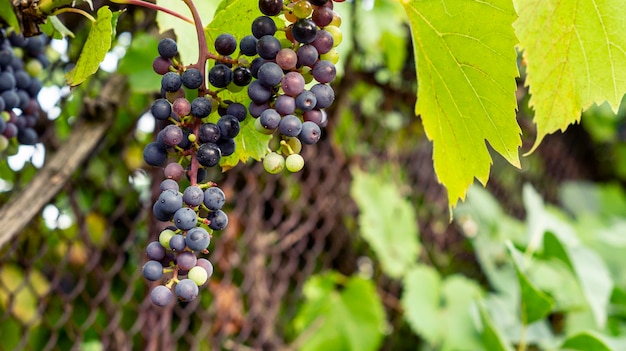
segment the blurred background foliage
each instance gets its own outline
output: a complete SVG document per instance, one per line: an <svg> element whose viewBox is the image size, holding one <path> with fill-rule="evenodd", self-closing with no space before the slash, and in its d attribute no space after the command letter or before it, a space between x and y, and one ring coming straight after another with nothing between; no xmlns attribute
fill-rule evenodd
<svg viewBox="0 0 626 351"><path fill-rule="evenodd" d="M64 87L63 75L75 60L88 29L70 13L59 17L77 36L69 40L56 38L48 53L54 64L43 75L47 87L40 96L51 115L41 126L42 144L34 148L12 146L0 160L0 203L5 203L27 186L45 159L55 153L73 131L85 99L95 98L110 74L126 75L130 93L102 143L39 216L32 218L28 227L0 250L0 350L285 349L320 350L626 350L626 110L614 115L607 106L595 107L584 113L581 124L571 126L565 133L549 136L534 154L524 157L519 171L496 155L488 187L475 186L450 219L444 190L438 183L432 167L432 148L413 112L417 85L409 31L401 4L388 0L354 0L334 6L343 18L340 75L333 86L337 95L321 145L305 150L306 171L295 175L269 176L256 163L241 164L225 173L211 172L209 178L224 185L234 225L212 242L216 274L197 302L159 310L146 300L150 285L140 277L145 244L154 237L159 225L150 218L151 203L162 172L143 167L142 147L154 137L154 123L146 113L160 83L149 64L155 55L159 36L153 12L131 7L120 17L116 41L106 63L94 78L71 91ZM522 73L518 93L518 121L523 130L524 152L534 142L534 129Z"/></svg>

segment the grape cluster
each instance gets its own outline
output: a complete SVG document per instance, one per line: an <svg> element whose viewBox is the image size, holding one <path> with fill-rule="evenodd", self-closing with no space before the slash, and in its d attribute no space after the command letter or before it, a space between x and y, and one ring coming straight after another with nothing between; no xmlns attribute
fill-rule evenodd
<svg viewBox="0 0 626 351"><path fill-rule="evenodd" d="M48 39L44 34L27 38L14 32L7 33L4 29L0 29L0 151L4 151L15 138L19 144L28 145L34 145L38 140L38 134L35 128L41 110L36 98L42 86L41 82L36 76L40 74L43 68L49 66L49 61L45 55Z"/></svg>
<svg viewBox="0 0 626 351"><path fill-rule="evenodd" d="M184 66L177 60L178 46L174 40L167 38L160 41L157 48L159 55L153 62L153 70L161 76L161 97L152 103L150 110L161 127L156 140L145 147L143 157L148 166L163 167L165 179L160 184L160 194L153 206L154 218L170 225L159 234L158 241L150 242L146 251L149 260L143 267L144 277L149 280L165 282L152 290L151 297L154 304L164 306L170 303L175 295L180 301L192 301L214 271L211 262L197 255L206 253L214 231L224 230L228 224L228 215L221 209L225 202L225 194L215 183L205 180L207 169L219 165L221 158L234 153L242 122L250 115L255 118L253 131L273 135L270 151L263 161L264 169L274 174L287 170L297 172L303 168L304 160L300 154L303 144L315 144L321 137L321 128L327 124L325 109L334 101L334 92L330 85L336 74L335 64L339 57L335 49L341 40L340 17L334 12L332 0L299 0L287 3L280 0L259 0L259 9L264 14L253 21L250 34L238 40L230 33L222 33L213 40L213 52L204 53L209 64L201 59L195 64ZM251 101L234 102L222 97L224 91L247 95ZM278 28L277 23L283 23L283 28Z"/></svg>

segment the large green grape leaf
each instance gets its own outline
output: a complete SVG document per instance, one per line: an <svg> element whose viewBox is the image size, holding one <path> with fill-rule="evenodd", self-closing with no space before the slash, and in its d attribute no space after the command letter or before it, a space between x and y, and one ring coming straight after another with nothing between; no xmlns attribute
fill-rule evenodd
<svg viewBox="0 0 626 351"><path fill-rule="evenodd" d="M527 68L526 82L531 93L530 104L535 110L534 120L537 125L537 137L533 150L537 147L545 136L558 130L565 130L570 123L579 121L581 112L595 103L600 104L607 101L616 114L622 97L626 92L626 25L626 19L621 14L626 13L626 2L622 0L573 0L569 1L549 0L514 0L519 13L519 18L514 24Z"/></svg>
<svg viewBox="0 0 626 351"><path fill-rule="evenodd" d="M520 167L518 150L521 145L520 129L516 121L515 79L518 75L515 47L517 42L512 25L516 16L510 0L477 0L455 1L411 0L402 1L410 21L417 64L418 87L416 113L421 116L427 136L434 144L434 167L440 182L447 188L450 206L454 206L458 199L464 199L468 188L476 177L484 185L487 181L492 160L485 142L515 166Z"/></svg>
<svg viewBox="0 0 626 351"><path fill-rule="evenodd" d="M113 14L107 6L103 6L98 10L96 21L92 23L88 36L75 67L71 71L66 74L67 83L71 86L77 86L83 82L97 71L101 62L104 60L106 54L111 46L114 23L113 22Z"/></svg>
<svg viewBox="0 0 626 351"><path fill-rule="evenodd" d="M214 51L214 41L217 36L224 33L230 33L239 41L243 36L251 34L251 25L254 19L262 14L258 8L258 2L246 0L223 0L215 12L214 20L205 27L207 45L210 51ZM238 51L231 56L235 57Z"/></svg>

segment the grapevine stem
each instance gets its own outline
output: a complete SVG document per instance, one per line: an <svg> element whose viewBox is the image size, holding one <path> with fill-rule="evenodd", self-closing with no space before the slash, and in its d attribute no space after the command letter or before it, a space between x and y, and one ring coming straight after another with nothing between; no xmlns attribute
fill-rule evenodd
<svg viewBox="0 0 626 351"><path fill-rule="evenodd" d="M119 4L125 4L139 6L159 11L169 14L193 25L194 21L185 16L182 15L176 12L166 8L146 1L138 0L111 0L111 2Z"/></svg>
<svg viewBox="0 0 626 351"><path fill-rule="evenodd" d="M79 14L85 17L91 21L92 23L97 21L96 20L92 15L81 9L69 7L65 8L61 8L56 10L51 14L53 15L57 15L62 13L71 12Z"/></svg>

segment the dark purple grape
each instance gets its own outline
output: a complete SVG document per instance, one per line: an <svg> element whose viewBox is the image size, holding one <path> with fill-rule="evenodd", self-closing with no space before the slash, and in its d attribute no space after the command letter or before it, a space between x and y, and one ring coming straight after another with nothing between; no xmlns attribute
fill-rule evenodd
<svg viewBox="0 0 626 351"><path fill-rule="evenodd" d="M307 66L311 67L318 61L319 55L318 50L312 45L309 44L301 46L296 52L298 59L298 64L302 66Z"/></svg>
<svg viewBox="0 0 626 351"><path fill-rule="evenodd" d="M193 145L189 139L189 133L187 130L183 130L183 138L181 142L177 146L183 149L183 150L187 150L188 149Z"/></svg>
<svg viewBox="0 0 626 351"><path fill-rule="evenodd" d="M18 107L20 103L20 99L17 93L13 90L9 90L1 93L0 96L1 96L5 103L5 110L8 111Z"/></svg>
<svg viewBox="0 0 626 351"><path fill-rule="evenodd" d="M160 184L160 191L163 192L166 190L173 190L177 192L177 194L179 190L179 186L178 184L175 180L171 179L164 179Z"/></svg>
<svg viewBox="0 0 626 351"><path fill-rule="evenodd" d="M235 85L240 86L245 86L249 84L252 78L252 76L250 71L251 70L246 67L240 66L241 67L236 67L233 71L232 76L232 80Z"/></svg>
<svg viewBox="0 0 626 351"><path fill-rule="evenodd" d="M203 251L209 246L210 242L210 236L205 229L200 227L196 227L188 231L185 239L187 247L194 251Z"/></svg>
<svg viewBox="0 0 626 351"><path fill-rule="evenodd" d="M235 51L237 47L237 43L236 39L233 35L228 33L224 33L219 35L215 40L214 46L216 51L220 54L225 56L230 55Z"/></svg>
<svg viewBox="0 0 626 351"><path fill-rule="evenodd" d="M293 115L285 115L281 120L278 127L281 134L285 136L292 137L298 136L302 129L302 122L297 116Z"/></svg>
<svg viewBox="0 0 626 351"><path fill-rule="evenodd" d="M260 57L258 58L256 58L251 62L250 67L250 71L252 75L254 78L258 78L258 71L261 66L267 61Z"/></svg>
<svg viewBox="0 0 626 351"><path fill-rule="evenodd" d="M271 62L265 62L259 69L257 74L258 76L258 80L265 86L269 87L273 87L279 84L283 76L283 71L277 63Z"/></svg>
<svg viewBox="0 0 626 351"><path fill-rule="evenodd" d="M207 117L211 113L212 109L212 105L210 100L204 97L197 97L192 101L191 106L191 115L197 118L202 118Z"/></svg>
<svg viewBox="0 0 626 351"><path fill-rule="evenodd" d="M215 124L211 123L203 123L199 129L199 133L198 137L201 143L215 143L219 140L221 135L219 127Z"/></svg>
<svg viewBox="0 0 626 351"><path fill-rule="evenodd" d="M275 59L276 55L280 51L281 47L280 41L272 35L263 35L257 42L257 52L259 56L267 60L271 60Z"/></svg>
<svg viewBox="0 0 626 351"><path fill-rule="evenodd" d="M184 236L179 234L176 234L170 238L169 245L172 250L177 252L184 251L186 245Z"/></svg>
<svg viewBox="0 0 626 351"><path fill-rule="evenodd" d="M316 84L309 90L315 95L317 102L314 108L320 109L328 107L332 104L335 98L334 91L329 85L325 84Z"/></svg>
<svg viewBox="0 0 626 351"><path fill-rule="evenodd" d="M222 208L225 203L225 194L220 188L216 187L210 187L204 191L204 197L203 201L205 206L210 210L218 210Z"/></svg>
<svg viewBox="0 0 626 351"><path fill-rule="evenodd" d="M25 71L18 71L14 73L15 83L16 88L21 89L27 89L30 85L32 79L31 78L29 74Z"/></svg>
<svg viewBox="0 0 626 351"><path fill-rule="evenodd" d="M308 1L313 5L318 6L322 6L326 4L327 4L328 0L306 0ZM331 3L332 5L332 0Z"/></svg>
<svg viewBox="0 0 626 351"><path fill-rule="evenodd" d="M159 241L152 241L147 245L146 252L147 255L150 260L154 260L158 261L162 260L165 256L165 248L161 245Z"/></svg>
<svg viewBox="0 0 626 351"><path fill-rule="evenodd" d="M315 24L319 27L324 27L328 25L332 22L334 16L334 12L331 8L327 7L319 7L315 9L314 10L312 14L312 19Z"/></svg>
<svg viewBox="0 0 626 351"><path fill-rule="evenodd" d="M182 197L183 201L190 207L194 207L198 206L203 203L204 197L204 192L200 187L196 186L190 186L185 189Z"/></svg>
<svg viewBox="0 0 626 351"><path fill-rule="evenodd" d="M252 35L248 35L244 37L240 41L239 45L241 54L245 55L246 56L255 56L257 53L256 49L257 39Z"/></svg>
<svg viewBox="0 0 626 351"><path fill-rule="evenodd" d="M31 98L36 98L41 89L43 85L43 84L39 79L35 78L31 81L31 83L27 90L28 93Z"/></svg>
<svg viewBox="0 0 626 351"><path fill-rule="evenodd" d="M239 103L230 103L226 111L226 114L232 115L234 116L241 122L245 120L247 116L247 110L245 106L243 104Z"/></svg>
<svg viewBox="0 0 626 351"><path fill-rule="evenodd" d="M165 222L171 220L173 216L174 215L164 210L159 202L154 202L152 210L153 210L153 214L157 220Z"/></svg>
<svg viewBox="0 0 626 351"><path fill-rule="evenodd" d="M198 69L191 67L193 68L189 68L183 72L181 77L182 83L186 88L191 89L195 89L199 88L202 84L204 80L202 73Z"/></svg>
<svg viewBox="0 0 626 351"><path fill-rule="evenodd" d="M251 27L251 31L254 37L258 39L262 38L262 37L267 35L272 36L274 35L277 29L276 25L273 19L267 16L260 16L253 20ZM258 52L258 45L257 50Z"/></svg>
<svg viewBox="0 0 626 351"><path fill-rule="evenodd" d="M321 136L321 130L319 126L315 123L310 121L305 121L302 125L302 129L298 137L302 143L310 145L318 142Z"/></svg>
<svg viewBox="0 0 626 351"><path fill-rule="evenodd" d="M224 64L219 63L214 66L210 69L208 76L209 82L215 87L220 88L224 88L228 86L232 80L233 74L231 70L228 66Z"/></svg>
<svg viewBox="0 0 626 351"><path fill-rule="evenodd" d="M318 30L316 25L312 20L304 18L305 19L300 19L293 24L291 30L293 38L297 41L304 44L308 44L312 42L315 38Z"/></svg>
<svg viewBox="0 0 626 351"><path fill-rule="evenodd" d="M181 195L178 191L171 189L165 189L159 196L157 202L163 211L172 215L182 208L183 204L183 200Z"/></svg>
<svg viewBox="0 0 626 351"><path fill-rule="evenodd" d="M281 120L281 116L276 110L272 109L266 109L259 117L259 121L262 127L268 131L272 131L276 129L279 125Z"/></svg>
<svg viewBox="0 0 626 351"><path fill-rule="evenodd" d="M184 230L188 230L196 226L197 222L197 217L196 212L192 209L187 207L183 207L176 211L173 219L175 226L179 229Z"/></svg>
<svg viewBox="0 0 626 351"><path fill-rule="evenodd" d="M155 142L151 142L145 146L143 152L143 156L144 160L148 165L157 167L163 165L167 160L167 152L164 146L159 143Z"/></svg>
<svg viewBox="0 0 626 351"><path fill-rule="evenodd" d="M272 92L271 88L265 86L259 81L255 79L248 87L248 95L254 103L261 104L268 101L272 97Z"/></svg>
<svg viewBox="0 0 626 351"><path fill-rule="evenodd" d="M334 43L332 35L328 32L324 30L319 30L316 35L316 38L311 43L317 50L319 54L324 54L330 51L333 47Z"/></svg>
<svg viewBox="0 0 626 351"><path fill-rule="evenodd" d="M265 102L258 104L254 102L251 102L248 107L249 112L252 117L256 118L260 116L262 112L269 108L270 108L269 104L266 100Z"/></svg>
<svg viewBox="0 0 626 351"><path fill-rule="evenodd" d="M294 97L300 95L304 90L305 84L305 80L303 76L298 72L289 72L282 77L281 85L283 90L285 94Z"/></svg>
<svg viewBox="0 0 626 351"><path fill-rule="evenodd" d="M159 56L154 59L152 66L154 71L154 72L160 75L164 75L165 73L169 72L170 67L172 64L171 60Z"/></svg>
<svg viewBox="0 0 626 351"><path fill-rule="evenodd" d="M275 101L274 107L277 112L282 116L295 113L296 108L295 100L293 97L286 95L280 95Z"/></svg>
<svg viewBox="0 0 626 351"><path fill-rule="evenodd" d="M18 129L16 125L12 123L7 123L2 135L9 139L14 137L17 135L18 131Z"/></svg>
<svg viewBox="0 0 626 351"><path fill-rule="evenodd" d="M315 94L310 91L305 90L297 96L295 100L297 108L303 111L307 111L311 110L316 107L317 101Z"/></svg>
<svg viewBox="0 0 626 351"><path fill-rule="evenodd" d="M179 74L175 72L168 72L163 75L161 82L161 85L163 89L167 92L174 92L178 91L181 87L182 86L182 82L181 78Z"/></svg>
<svg viewBox="0 0 626 351"><path fill-rule="evenodd" d="M329 61L325 60L320 60L322 61L317 62L313 68L312 73L314 79L321 83L329 83L333 81L336 75L336 69L333 63Z"/></svg>
<svg viewBox="0 0 626 351"><path fill-rule="evenodd" d="M215 210L217 211L211 211L207 214L207 218L210 222L208 227L214 230L221 230L225 229L228 224L228 217L224 211L220 210Z"/></svg>
<svg viewBox="0 0 626 351"><path fill-rule="evenodd" d="M14 89L16 86L16 81L14 76L13 73L9 72L3 72L1 73L0 74L0 92L4 92L5 91Z"/></svg>
<svg viewBox="0 0 626 351"><path fill-rule="evenodd" d="M198 295L199 290L197 284L190 279L182 279L176 284L175 289L175 293L177 297L181 300L186 302L194 300Z"/></svg>
<svg viewBox="0 0 626 351"><path fill-rule="evenodd" d="M283 6L283 0L259 0L259 2L258 6L260 11L264 14L270 16L275 16L280 14L282 10Z"/></svg>
<svg viewBox="0 0 626 351"><path fill-rule="evenodd" d="M240 130L240 125L239 121L235 116L229 115L224 115L218 120L217 125L220 130L221 138L226 139L230 139L235 138L239 134Z"/></svg>
<svg viewBox="0 0 626 351"><path fill-rule="evenodd" d="M170 180L172 180L175 182L181 180L185 173L185 171L183 167L179 163L174 162L167 164L167 165L164 169L164 176ZM175 189L178 190L178 187Z"/></svg>
<svg viewBox="0 0 626 351"><path fill-rule="evenodd" d="M143 267L142 270L143 275L146 279L151 281L155 281L159 280L162 276L163 272L163 267L160 262L153 260L149 260L151 261L146 262Z"/></svg>
<svg viewBox="0 0 626 351"><path fill-rule="evenodd" d="M23 129L18 129L17 138L17 140L20 144L25 145L35 145L38 141L38 135L36 131L32 128L21 128Z"/></svg>
<svg viewBox="0 0 626 351"><path fill-rule="evenodd" d="M228 156L234 153L236 146L234 139L223 138L218 141L217 145L220 150L222 156Z"/></svg>
<svg viewBox="0 0 626 351"><path fill-rule="evenodd" d="M176 263L180 269L187 270L191 269L192 268L196 265L197 259L197 258L194 253L193 253L189 251L184 251L179 254L178 255L176 259Z"/></svg>
<svg viewBox="0 0 626 351"><path fill-rule="evenodd" d="M164 38L159 42L158 47L158 51L160 56L166 59L170 59L177 55L177 44L173 39L169 38Z"/></svg>
<svg viewBox="0 0 626 351"><path fill-rule="evenodd" d="M168 305L172 301L173 295L170 289L162 285L157 285L151 292L151 299L152 303L158 306L163 307Z"/></svg>
<svg viewBox="0 0 626 351"><path fill-rule="evenodd" d="M221 156L221 152L219 148L216 144L210 143L204 143L200 145L197 151L196 156L200 164L205 167L211 167L215 166L219 163Z"/></svg>
<svg viewBox="0 0 626 351"><path fill-rule="evenodd" d="M176 125L168 125L158 134L162 134L162 140L165 145L172 146L176 146L182 141L183 137L183 131Z"/></svg>

